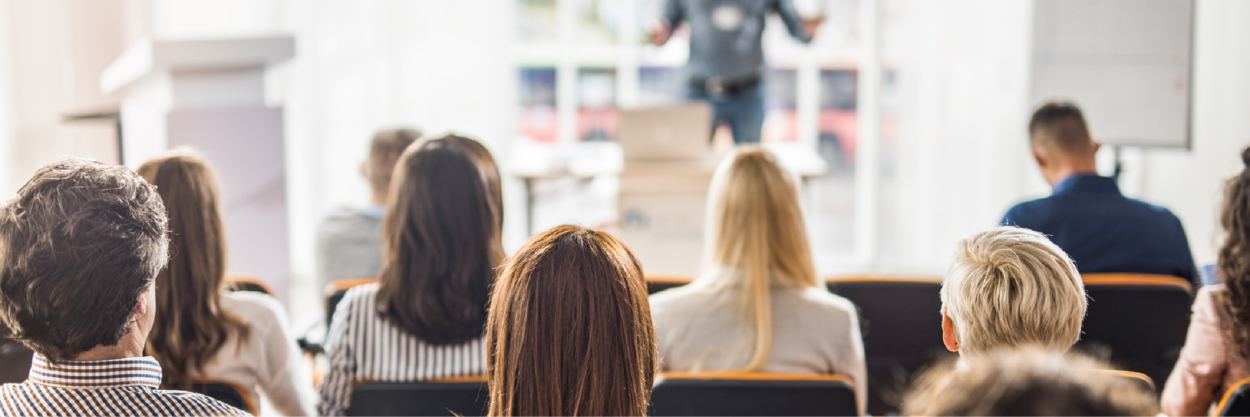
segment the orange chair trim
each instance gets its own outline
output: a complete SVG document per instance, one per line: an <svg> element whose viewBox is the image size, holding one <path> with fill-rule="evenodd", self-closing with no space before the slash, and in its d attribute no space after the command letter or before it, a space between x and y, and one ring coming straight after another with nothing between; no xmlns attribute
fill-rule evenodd
<svg viewBox="0 0 1250 417"><path fill-rule="evenodd" d="M695 278L691 276L679 275L649 275L644 278L647 283L665 284L676 285L683 285L691 283Z"/></svg>
<svg viewBox="0 0 1250 417"><path fill-rule="evenodd" d="M243 390L241 386L237 384L223 380L209 379L192 379L191 384L219 385L229 387L240 395L246 405L247 410L242 410L256 416L259 411L256 406L253 400L247 392Z"/></svg>
<svg viewBox="0 0 1250 417"><path fill-rule="evenodd" d="M839 381L844 382L854 387L854 379L848 375L836 374L799 374L744 372L665 372L657 375L657 382L664 379L691 379L769 381L799 380L804 381Z"/></svg>
<svg viewBox="0 0 1250 417"><path fill-rule="evenodd" d="M1144 374L1136 372L1120 370L1098 370L1101 372L1124 378L1140 380L1148 384L1152 390L1156 387L1152 379L1148 376Z"/></svg>
<svg viewBox="0 0 1250 417"><path fill-rule="evenodd" d="M347 279L333 280L324 287L323 292L325 295L329 295L339 291L345 291L357 286L379 282L377 278L349 278Z"/></svg>
<svg viewBox="0 0 1250 417"><path fill-rule="evenodd" d="M455 383L478 382L487 382L487 375L466 375L464 376L456 376L435 378L423 380L409 381L381 381L370 378L363 378L355 380L352 385L353 389L361 384L372 383Z"/></svg>
<svg viewBox="0 0 1250 417"><path fill-rule="evenodd" d="M1095 274L1082 274L1082 280L1085 285L1110 285L1171 286L1184 289L1188 292L1192 292L1192 285L1188 280L1177 277L1164 275L1142 274L1097 273Z"/></svg>
<svg viewBox="0 0 1250 417"><path fill-rule="evenodd" d="M236 283L241 284L254 285L262 288L264 293L272 295L274 294L272 290L258 277L250 275L240 274L229 274L225 279L227 286Z"/></svg>
<svg viewBox="0 0 1250 417"><path fill-rule="evenodd" d="M1250 378L1246 378L1235 383L1226 390L1216 408L1216 415L1221 414L1227 404L1231 399L1233 394L1237 389L1250 383Z"/></svg>
<svg viewBox="0 0 1250 417"><path fill-rule="evenodd" d="M831 277L825 279L826 283L836 284L845 283L900 283L941 284L944 277L938 276L893 275L877 275L854 275Z"/></svg>

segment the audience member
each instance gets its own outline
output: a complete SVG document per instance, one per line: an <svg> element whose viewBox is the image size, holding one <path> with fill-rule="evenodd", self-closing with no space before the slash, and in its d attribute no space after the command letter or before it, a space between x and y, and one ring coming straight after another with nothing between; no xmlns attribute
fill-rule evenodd
<svg viewBox="0 0 1250 417"><path fill-rule="evenodd" d="M361 165L361 174L369 181L371 192L371 205L362 208L344 207L332 212L322 223L318 231L316 246L317 278L321 287L334 280L352 278L377 278L380 271L381 255L379 237L395 164L404 150L422 136L421 132L410 129L394 129L377 132L371 142L368 160Z"/></svg>
<svg viewBox="0 0 1250 417"><path fill-rule="evenodd" d="M208 162L191 150L176 150L146 162L136 171L149 183L156 187L169 219L171 257L168 265L156 277L156 317L147 342L147 352L163 364L162 388L188 390L194 379L224 380L242 388L251 398L256 399L258 387L278 411L285 415L315 415L316 394L303 372L302 355L290 332L283 306L273 297L259 292L223 292L226 267L225 242L217 177Z"/></svg>
<svg viewBox="0 0 1250 417"><path fill-rule="evenodd" d="M1034 345L1058 351L1067 351L1079 338L1087 303L1083 284L1073 264L1062 250L1038 232L1014 227L999 227L967 237L958 244L953 260L940 290L943 340L947 348L965 358L984 355L998 349Z"/></svg>
<svg viewBox="0 0 1250 417"><path fill-rule="evenodd" d="M608 234L574 226L560 226L532 238L503 268L491 298L491 306L486 329L488 376L490 391L489 415L496 416L645 416L657 365L654 330L648 305L646 286L639 262L623 244Z"/></svg>
<svg viewBox="0 0 1250 417"><path fill-rule="evenodd" d="M1137 273L1171 275L1188 279L1197 287L1201 285L1184 230L1178 218L1165 208L1122 196L1115 178L1100 177L1096 172L1095 155L1100 145L1093 140L1082 113L1074 104L1057 102L1044 105L1034 113L1028 127L1033 155L1045 179L1053 188L1052 196L1019 204L1008 211L1002 221L1003 225L1017 226L1041 232L1071 256L1080 273Z"/></svg>
<svg viewBox="0 0 1250 417"><path fill-rule="evenodd" d="M348 291L334 313L326 345L331 368L320 388L322 415L342 415L348 410L352 384L361 379L383 382L400 382L486 373L482 337L490 288L504 256L501 241L502 214L499 178L493 158L478 141L450 135L439 139L419 141L404 151L398 162L383 231L385 259L378 284L361 285Z"/></svg>
<svg viewBox="0 0 1250 417"><path fill-rule="evenodd" d="M1192 310L1192 315L1186 341L1162 395L1162 406L1165 413L1172 416L1207 415L1210 407L1235 383L1250 376L1250 363L1246 362L1250 354L1250 147L1242 151L1242 160L1246 166L1242 173L1227 180L1220 222L1227 235L1218 257L1217 265L1223 284L1199 289Z"/></svg>
<svg viewBox="0 0 1250 417"><path fill-rule="evenodd" d="M655 294L651 301L659 342L663 371L708 371L741 370L783 373L847 374L854 378L861 408L866 404L866 369L862 342L855 305L829 292L817 278L794 177L782 169L771 154L759 148L741 148L722 162L713 179L707 209L705 270L692 284Z"/></svg>
<svg viewBox="0 0 1250 417"><path fill-rule="evenodd" d="M156 190L127 168L80 159L69 159L43 166L18 192L18 196L0 209L0 317L16 338L36 352L28 381L0 386L0 415L248 415L241 411L200 394L160 390L163 369L155 359L144 355L144 346L158 310L154 281L168 260L167 216Z"/></svg>
<svg viewBox="0 0 1250 417"><path fill-rule="evenodd" d="M1088 357L1037 349L1009 349L997 351L980 358L972 366L960 366L958 361L949 361L923 374L904 400L902 411L904 415L923 416L1154 416L1160 413L1154 394L1135 381L1109 372L1106 366Z"/></svg>

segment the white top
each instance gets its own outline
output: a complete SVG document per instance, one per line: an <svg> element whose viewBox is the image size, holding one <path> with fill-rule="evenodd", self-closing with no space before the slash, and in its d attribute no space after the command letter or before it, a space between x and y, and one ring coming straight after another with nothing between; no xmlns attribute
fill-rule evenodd
<svg viewBox="0 0 1250 417"><path fill-rule="evenodd" d="M375 283L358 286L348 290L334 312L325 346L331 368L320 387L321 401L318 408L322 416L345 415L350 407L351 389L357 381L367 380L373 382L412 382L436 378L485 374L485 348L481 337L460 344L448 345L437 345L426 343L379 314L376 301L379 285Z"/></svg>
<svg viewBox="0 0 1250 417"><path fill-rule="evenodd" d="M258 391L262 392L278 412L288 416L316 416L315 408L317 397L311 381L304 373L301 352L288 328L288 320L280 302L271 296L257 292L227 292L222 294L221 303L222 310L243 320L249 328L249 338L241 343L237 335L231 332L213 360L204 366L203 373L190 372L191 377L226 381L238 385L249 395L256 406L261 405Z"/></svg>
<svg viewBox="0 0 1250 417"><path fill-rule="evenodd" d="M657 332L662 371L726 371L743 369L748 363L754 351L753 325L741 319L738 308L742 295L740 286L730 286L717 291L711 288L738 272L728 269L718 269L702 275L694 282L686 286L664 291L651 296L650 303ZM865 357L856 308L853 303L829 292L823 287L797 288L774 284L771 288L771 306L773 325L773 340L769 358L759 371L768 373L841 374L853 377L861 415L867 400L867 384Z"/></svg>

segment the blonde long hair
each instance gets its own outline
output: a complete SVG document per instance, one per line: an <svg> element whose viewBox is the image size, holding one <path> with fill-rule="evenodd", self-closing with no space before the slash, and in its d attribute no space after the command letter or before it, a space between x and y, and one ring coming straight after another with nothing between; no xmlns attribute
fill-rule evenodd
<svg viewBox="0 0 1250 417"><path fill-rule="evenodd" d="M770 355L772 340L772 321L770 299L772 277L781 285L796 287L815 287L819 286L808 240L796 182L791 174L781 168L772 154L757 147L745 147L738 150L721 164L713 178L706 212L705 269L731 268L743 271L714 289L718 290L739 286L743 288L740 309L743 319L752 322L755 332L755 352L744 370L753 371L762 367Z"/></svg>

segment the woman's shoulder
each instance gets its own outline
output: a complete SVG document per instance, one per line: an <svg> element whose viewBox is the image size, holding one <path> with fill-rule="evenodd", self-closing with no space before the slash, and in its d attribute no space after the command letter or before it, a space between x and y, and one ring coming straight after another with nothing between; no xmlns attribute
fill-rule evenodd
<svg viewBox="0 0 1250 417"><path fill-rule="evenodd" d="M830 292L822 286L804 288L799 292L799 296L803 303L829 313L855 314L856 308L853 302L845 298Z"/></svg>
<svg viewBox="0 0 1250 417"><path fill-rule="evenodd" d="M248 291L229 291L223 293L221 297L221 306L224 311L231 313L251 326L259 325L264 327L285 326L286 318L285 310L281 302L274 297L264 293Z"/></svg>

